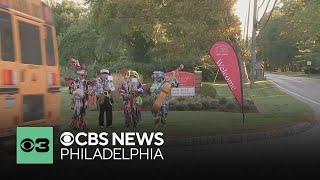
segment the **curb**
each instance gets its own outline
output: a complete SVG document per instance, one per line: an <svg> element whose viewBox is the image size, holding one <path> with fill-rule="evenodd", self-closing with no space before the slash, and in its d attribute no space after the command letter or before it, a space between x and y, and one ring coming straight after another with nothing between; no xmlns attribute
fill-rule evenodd
<svg viewBox="0 0 320 180"><path fill-rule="evenodd" d="M313 127L311 123L305 122L293 126L279 129L275 129L267 131L257 132L244 133L234 134L216 135L212 136L205 136L185 138L171 139L169 139L165 140L165 144L164 147L168 147L189 146L198 145L221 144L236 144L234 143L243 144L247 144L253 142L273 139L291 136L305 132Z"/></svg>

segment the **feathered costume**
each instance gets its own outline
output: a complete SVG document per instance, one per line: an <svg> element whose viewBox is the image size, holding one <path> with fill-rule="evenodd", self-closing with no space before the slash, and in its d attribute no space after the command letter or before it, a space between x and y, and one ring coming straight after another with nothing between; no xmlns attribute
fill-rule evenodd
<svg viewBox="0 0 320 180"><path fill-rule="evenodd" d="M88 86L95 86L96 82L94 80L90 81L88 81L83 78L76 77L76 78L69 77L65 77L64 79L67 84L69 88L69 94L71 94L72 95L71 100L71 105L73 110L72 115L72 120L70 126L71 128L84 130L87 126L85 118L86 112L88 105ZM77 75L81 75L81 76L86 74L85 70L85 66L84 64L80 65L79 61L72 58L71 59L71 64L75 71Z"/></svg>
<svg viewBox="0 0 320 180"><path fill-rule="evenodd" d="M141 95L144 91L142 83L138 80L139 76L140 76L136 71L130 70L125 69L124 71L126 80L122 83L120 89L120 93L123 99L124 109L125 123L127 127L131 126L136 127L141 119L141 110L142 100Z"/></svg>

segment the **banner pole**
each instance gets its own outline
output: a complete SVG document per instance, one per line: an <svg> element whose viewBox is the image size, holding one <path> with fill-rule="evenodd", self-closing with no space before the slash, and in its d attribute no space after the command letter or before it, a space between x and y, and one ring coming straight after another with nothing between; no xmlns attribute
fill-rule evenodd
<svg viewBox="0 0 320 180"><path fill-rule="evenodd" d="M214 84L215 84L216 79L219 72L219 68L218 68L214 81L213 85Z"/></svg>
<svg viewBox="0 0 320 180"><path fill-rule="evenodd" d="M245 120L244 109L242 105L242 109L243 121L243 129L244 127L244 118Z"/></svg>

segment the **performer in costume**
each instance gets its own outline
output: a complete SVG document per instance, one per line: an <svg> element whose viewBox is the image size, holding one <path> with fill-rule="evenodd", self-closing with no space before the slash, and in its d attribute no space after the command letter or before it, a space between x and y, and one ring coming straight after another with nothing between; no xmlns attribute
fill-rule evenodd
<svg viewBox="0 0 320 180"><path fill-rule="evenodd" d="M95 96L96 96L99 109L100 112L99 117L99 124L102 130L104 127L104 115L106 112L106 126L108 127L112 127L112 117L113 119L112 112L112 106L114 102L112 97L112 93L115 91L115 87L113 83L113 79L108 70L103 68L100 72L100 78L97 79L98 82L97 87L94 91Z"/></svg>
<svg viewBox="0 0 320 180"><path fill-rule="evenodd" d="M69 93L72 95L71 100L73 112L72 113L72 120L70 126L74 129L78 129L85 130L87 126L85 118L87 108L88 98L88 82L84 77L86 73L85 71L85 67L84 65L80 65L78 61L73 59L71 59L71 63L75 70L78 77L73 79L69 77L65 79L69 85Z"/></svg>
<svg viewBox="0 0 320 180"><path fill-rule="evenodd" d="M141 94L144 92L142 83L139 80L139 75L136 71L130 70L125 70L125 79L126 79L121 85L120 89L120 93L123 99L124 108L125 124L128 128L129 127L131 126L136 127L141 119L141 109L142 101Z"/></svg>
<svg viewBox="0 0 320 180"><path fill-rule="evenodd" d="M153 84L150 89L150 92L154 99L155 100L156 100L161 92L164 85L166 83L170 81L171 81L171 87L178 87L179 85L178 81L174 76L169 78L170 77L166 77L164 72L160 71L154 71L152 76L154 79L155 80ZM155 125L158 126L160 121L162 125L165 125L168 114L169 108L169 104L171 97L169 92L169 95L165 97L165 98L158 113L153 113L153 115L156 119L155 120Z"/></svg>

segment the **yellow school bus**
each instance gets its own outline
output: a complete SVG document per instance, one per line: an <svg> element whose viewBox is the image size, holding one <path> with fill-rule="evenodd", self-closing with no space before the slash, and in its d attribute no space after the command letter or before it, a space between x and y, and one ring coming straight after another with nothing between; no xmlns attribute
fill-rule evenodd
<svg viewBox="0 0 320 180"><path fill-rule="evenodd" d="M59 62L57 49L56 34L54 25L52 12L48 6L40 0L0 0L0 137L14 135L17 126L46 126L57 125L61 122L60 113L60 104L59 89L60 85Z"/></svg>

